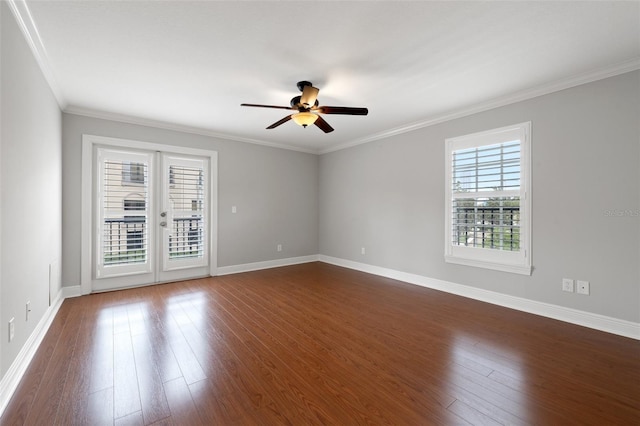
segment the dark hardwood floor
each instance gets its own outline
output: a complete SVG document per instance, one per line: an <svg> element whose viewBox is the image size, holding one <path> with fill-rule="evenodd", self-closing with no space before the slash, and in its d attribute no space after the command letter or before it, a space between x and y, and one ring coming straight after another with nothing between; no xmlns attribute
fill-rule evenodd
<svg viewBox="0 0 640 426"><path fill-rule="evenodd" d="M166 425L269 425L358 424L441 425L640 425L640 342L625 338L322 263L312 263L295 266L66 299L1 420L2 425Z"/></svg>

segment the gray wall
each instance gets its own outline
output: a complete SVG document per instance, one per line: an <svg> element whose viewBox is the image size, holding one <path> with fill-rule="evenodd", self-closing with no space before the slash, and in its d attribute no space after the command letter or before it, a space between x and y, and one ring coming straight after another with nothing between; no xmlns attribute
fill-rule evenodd
<svg viewBox="0 0 640 426"><path fill-rule="evenodd" d="M640 72L632 72L367 144L323 155L320 160L320 253L326 255L392 269L635 322L640 322L640 115ZM527 121L532 121L532 254L534 270L531 277L444 263L444 139ZM561 292L562 277L591 281L591 296ZM366 255L360 255L360 247L366 247Z"/></svg>
<svg viewBox="0 0 640 426"><path fill-rule="evenodd" d="M0 3L1 16L1 106L0 181L2 185L0 196L0 325L0 374L4 375L49 306L49 265L61 261L61 113L55 99L10 11L4 1ZM8 320L15 317L15 339L8 343ZM31 302L32 311L28 322L25 315L27 301Z"/></svg>
<svg viewBox="0 0 640 426"><path fill-rule="evenodd" d="M82 134L87 134L218 151L218 267L318 254L318 159L316 155L193 134L64 113L63 118L63 155L62 159L63 199L63 250L62 281L65 286L80 285L81 155ZM282 252L276 252L276 244L283 244ZM237 213L231 214L231 206L237 206Z"/></svg>

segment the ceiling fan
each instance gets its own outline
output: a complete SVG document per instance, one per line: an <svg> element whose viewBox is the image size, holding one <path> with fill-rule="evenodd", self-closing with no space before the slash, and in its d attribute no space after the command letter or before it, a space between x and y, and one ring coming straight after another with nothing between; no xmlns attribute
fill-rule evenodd
<svg viewBox="0 0 640 426"><path fill-rule="evenodd" d="M310 124L314 124L326 133L332 132L334 130L319 114L363 115L368 115L368 108L333 106L320 106L317 97L320 89L313 87L312 82L304 81L297 82L298 89L302 92L302 96L296 96L290 100L290 106L280 106L244 103L240 106L270 108L291 110L299 112L287 116L280 120L270 125L265 129L272 129L292 120L296 123L305 128Z"/></svg>

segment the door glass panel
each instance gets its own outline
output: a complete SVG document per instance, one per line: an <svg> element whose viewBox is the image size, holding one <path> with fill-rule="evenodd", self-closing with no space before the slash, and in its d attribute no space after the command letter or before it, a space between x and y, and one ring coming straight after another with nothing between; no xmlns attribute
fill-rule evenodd
<svg viewBox="0 0 640 426"><path fill-rule="evenodd" d="M150 272L149 258L150 252L149 206L150 182L149 177L151 156L147 154L129 153L104 149L99 151L99 167L98 192L100 196L98 201L100 230L98 241L97 277L103 277Z"/></svg>
<svg viewBox="0 0 640 426"><path fill-rule="evenodd" d="M174 260L188 258L202 258L204 254L204 231L203 210L204 200L203 169L199 168L170 165L170 180L169 197L171 205L172 217L171 233L169 237L169 258Z"/></svg>
<svg viewBox="0 0 640 426"><path fill-rule="evenodd" d="M147 261L148 238L147 215L146 202L148 193L147 164L109 160L105 162L104 193L104 207L105 211L104 224L104 266L137 263L143 263ZM135 169L135 176L130 172Z"/></svg>
<svg viewBox="0 0 640 426"><path fill-rule="evenodd" d="M189 268L204 267L208 266L208 199L207 195L208 163L200 157L181 157L165 154L163 158L164 184L164 200L166 224L163 239L163 271L171 271Z"/></svg>

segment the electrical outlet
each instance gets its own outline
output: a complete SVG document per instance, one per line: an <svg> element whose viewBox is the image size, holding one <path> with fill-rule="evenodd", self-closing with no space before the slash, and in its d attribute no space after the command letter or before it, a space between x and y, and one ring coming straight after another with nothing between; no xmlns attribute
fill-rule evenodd
<svg viewBox="0 0 640 426"><path fill-rule="evenodd" d="M10 343L13 339L15 335L15 327L14 318L11 318L9 321L9 341Z"/></svg>
<svg viewBox="0 0 640 426"><path fill-rule="evenodd" d="M233 214L237 213L237 208L235 205L231 207L231 211Z"/></svg>
<svg viewBox="0 0 640 426"><path fill-rule="evenodd" d="M280 252L282 251L282 244L278 244L277 247L277 251Z"/></svg>
<svg viewBox="0 0 640 426"><path fill-rule="evenodd" d="M367 254L366 253L365 247L362 247L361 250L361 254L363 255Z"/></svg>
<svg viewBox="0 0 640 426"><path fill-rule="evenodd" d="M26 321L29 321L29 316L31 311L30 302L31 301L27 301L26 304Z"/></svg>
<svg viewBox="0 0 640 426"><path fill-rule="evenodd" d="M563 278L562 281L562 290L566 292L574 292L574 281L573 279Z"/></svg>
<svg viewBox="0 0 640 426"><path fill-rule="evenodd" d="M577 293L585 295L589 295L590 293L590 285L588 281L577 280L577 284L576 289Z"/></svg>

